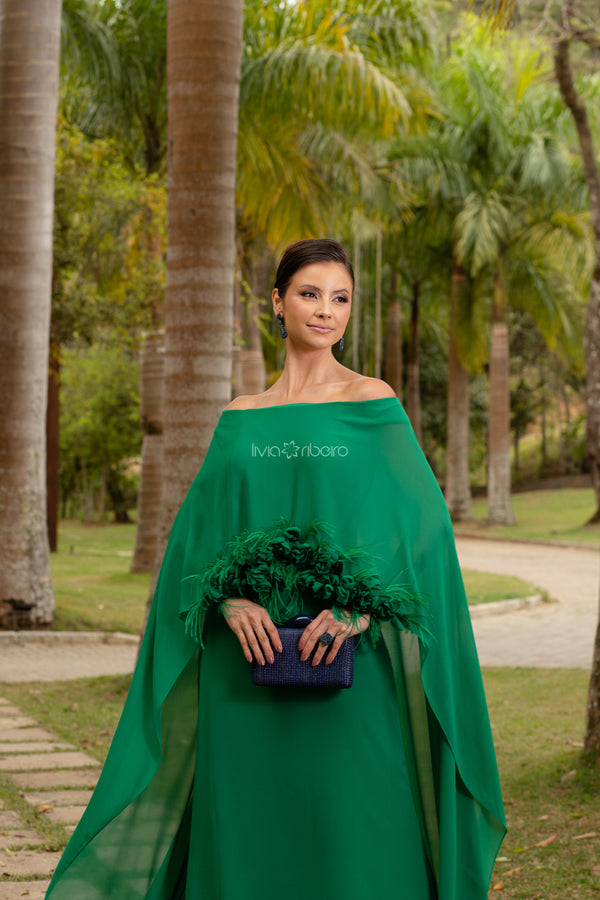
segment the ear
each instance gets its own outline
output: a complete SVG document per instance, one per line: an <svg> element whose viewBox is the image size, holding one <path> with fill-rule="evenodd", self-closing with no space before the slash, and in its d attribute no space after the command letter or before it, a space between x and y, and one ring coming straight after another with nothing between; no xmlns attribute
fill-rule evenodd
<svg viewBox="0 0 600 900"><path fill-rule="evenodd" d="M283 303L277 289L272 290L272 299L273 311L276 317L278 313L283 313Z"/></svg>

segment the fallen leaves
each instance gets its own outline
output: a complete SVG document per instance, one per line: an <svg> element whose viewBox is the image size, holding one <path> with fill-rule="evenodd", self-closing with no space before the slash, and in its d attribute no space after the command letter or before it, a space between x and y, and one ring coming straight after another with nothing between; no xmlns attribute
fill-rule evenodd
<svg viewBox="0 0 600 900"><path fill-rule="evenodd" d="M598 836L598 832L589 832L579 835L573 836L572 840L584 840L594 838Z"/></svg>
<svg viewBox="0 0 600 900"><path fill-rule="evenodd" d="M549 846L558 838L558 833L554 833L546 838L536 843L536 847L544 847Z"/></svg>

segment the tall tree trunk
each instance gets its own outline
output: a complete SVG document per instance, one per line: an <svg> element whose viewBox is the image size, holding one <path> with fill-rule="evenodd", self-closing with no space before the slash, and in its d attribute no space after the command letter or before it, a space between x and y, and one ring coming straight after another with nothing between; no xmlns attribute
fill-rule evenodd
<svg viewBox="0 0 600 900"><path fill-rule="evenodd" d="M381 379L382 369L382 229L378 226L376 240L376 274L375 297L375 327L374 350L374 376Z"/></svg>
<svg viewBox="0 0 600 900"><path fill-rule="evenodd" d="M168 47L169 154L167 284L165 318L165 365L164 476L160 535L153 580L153 588L175 514L206 454L219 413L231 397L232 320L235 248L235 181L239 87L241 63L243 0L170 0L168 7Z"/></svg>
<svg viewBox="0 0 600 900"><path fill-rule="evenodd" d="M576 5L574 0L566 0L563 7L563 33L555 46L555 71L562 98L572 115L576 126L586 181L589 188L596 257L586 318L585 346L586 364L586 454L596 498L596 510L591 522L600 521L600 306L600 174L586 107L574 84L570 55L570 42L573 37L571 21L576 16ZM593 662L589 685L584 746L586 751L594 754L600 763L600 619L595 639Z"/></svg>
<svg viewBox="0 0 600 900"><path fill-rule="evenodd" d="M407 413L420 445L422 445L420 386L419 348L420 283L416 282L412 286L411 313L408 354L407 377Z"/></svg>
<svg viewBox="0 0 600 900"><path fill-rule="evenodd" d="M542 469L545 470L548 463L548 432L547 411L546 376L543 355L540 359L540 397L541 419L541 445Z"/></svg>
<svg viewBox="0 0 600 900"><path fill-rule="evenodd" d="M493 524L511 525L515 522L511 496L510 439L510 387L509 372L510 364L508 328L504 319L503 287L501 281L501 275L497 272L494 291L494 306L489 365L488 464L488 523Z"/></svg>
<svg viewBox="0 0 600 900"><path fill-rule="evenodd" d="M400 399L402 399L402 324L401 305L397 298L397 273L392 270L390 274L390 297L391 301L388 309L386 337L385 378Z"/></svg>
<svg viewBox="0 0 600 900"><path fill-rule="evenodd" d="M463 365L458 353L456 338L456 309L466 288L466 278L463 270L455 265L452 276L450 301L448 363L447 408L447 442L445 498L452 521L463 521L473 519L469 473L469 421L470 415L469 372Z"/></svg>
<svg viewBox="0 0 600 900"><path fill-rule="evenodd" d="M23 628L51 626L54 605L49 564L46 506L46 455L45 436L48 371L48 351L51 293L55 136L58 89L61 0L0 0L0 394L3 399L0 438L0 626Z"/></svg>
<svg viewBox="0 0 600 900"><path fill-rule="evenodd" d="M60 454L60 425L59 421L60 405L60 347L51 342L49 352L48 393L46 421L46 485L47 507L47 525L50 552L56 552L58 547L59 472Z"/></svg>
<svg viewBox="0 0 600 900"><path fill-rule="evenodd" d="M360 332L361 310L361 244L357 225L355 225L355 230L353 254L353 264L355 279L355 285L353 294L352 337L352 369L358 373L360 363L359 356Z"/></svg>
<svg viewBox="0 0 600 900"><path fill-rule="evenodd" d="M161 330L147 335L141 348L140 365L140 410L143 435L141 469L138 493L136 542L130 569L130 573L147 573L152 571L158 539L162 493L163 465L164 376L164 331Z"/></svg>
<svg viewBox="0 0 600 900"><path fill-rule="evenodd" d="M585 176L590 195L592 226L595 240L596 262L593 273L586 318L585 345L586 367L586 455L596 499L596 511L590 522L600 522L600 174L586 105L577 91L574 83L570 55L570 43L574 36L571 21L576 19L576 0L566 0L563 7L563 33L556 43L554 60L556 76L562 98L572 115L576 126Z"/></svg>
<svg viewBox="0 0 600 900"><path fill-rule="evenodd" d="M267 278L271 271L270 261L264 250L258 260L253 260L249 277L250 293L241 305L242 331L243 345L240 349L239 369L240 387L239 394L254 394L263 392L266 387L266 368L262 344L262 336L259 322L262 311L260 302L270 294L267 283Z"/></svg>

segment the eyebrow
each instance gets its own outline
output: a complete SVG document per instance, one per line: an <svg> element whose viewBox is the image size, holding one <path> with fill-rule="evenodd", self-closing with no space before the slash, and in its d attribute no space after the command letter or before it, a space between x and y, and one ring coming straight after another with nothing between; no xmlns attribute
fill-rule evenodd
<svg viewBox="0 0 600 900"><path fill-rule="evenodd" d="M322 292L322 289L317 286L310 284L303 284L299 286L299 289L303 288L307 288L311 289L315 291ZM333 293L344 293L350 295L350 290L343 288L333 291Z"/></svg>

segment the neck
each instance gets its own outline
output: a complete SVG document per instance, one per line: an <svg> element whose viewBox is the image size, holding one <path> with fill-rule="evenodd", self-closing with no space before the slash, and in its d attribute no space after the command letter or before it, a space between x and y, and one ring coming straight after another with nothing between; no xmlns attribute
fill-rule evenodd
<svg viewBox="0 0 600 900"><path fill-rule="evenodd" d="M275 391L287 400L315 391L323 386L339 381L341 373L345 370L343 366L335 360L329 348L322 350L299 350L289 343L286 349L286 359L283 371L275 386Z"/></svg>

